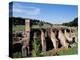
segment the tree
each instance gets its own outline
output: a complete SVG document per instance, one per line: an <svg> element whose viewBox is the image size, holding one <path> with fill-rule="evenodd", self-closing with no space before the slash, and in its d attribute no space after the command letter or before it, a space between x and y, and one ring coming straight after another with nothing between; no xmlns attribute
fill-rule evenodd
<svg viewBox="0 0 80 60"><path fill-rule="evenodd" d="M74 20L68 23L64 23L61 25L70 26L78 26L78 17L77 17L75 18L74 19Z"/></svg>

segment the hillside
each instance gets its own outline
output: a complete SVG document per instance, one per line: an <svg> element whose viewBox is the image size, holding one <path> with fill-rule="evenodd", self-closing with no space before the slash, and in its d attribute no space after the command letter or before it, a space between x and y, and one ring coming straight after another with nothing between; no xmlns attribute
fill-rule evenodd
<svg viewBox="0 0 80 60"><path fill-rule="evenodd" d="M69 26L78 26L78 17L77 17L72 21L67 23L63 23L62 25Z"/></svg>
<svg viewBox="0 0 80 60"><path fill-rule="evenodd" d="M33 25L45 25L43 24L53 25L51 23L40 20L27 18L14 17L10 17L9 20L12 20L12 24L15 25L25 25L25 19L29 19L32 26Z"/></svg>

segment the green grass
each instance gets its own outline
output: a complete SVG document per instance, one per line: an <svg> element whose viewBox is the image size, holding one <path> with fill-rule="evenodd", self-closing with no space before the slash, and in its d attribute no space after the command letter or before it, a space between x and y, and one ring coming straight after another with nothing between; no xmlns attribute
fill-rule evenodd
<svg viewBox="0 0 80 60"><path fill-rule="evenodd" d="M63 50L58 52L59 55L71 55L79 53L78 52L78 50L75 46L74 48L70 48L67 50Z"/></svg>
<svg viewBox="0 0 80 60"><path fill-rule="evenodd" d="M78 54L78 45L79 44L75 43L75 46L71 48L66 49L64 48L60 48L56 50L54 49L44 52L40 53L44 56L55 56L68 55L73 55Z"/></svg>
<svg viewBox="0 0 80 60"><path fill-rule="evenodd" d="M75 43L75 47L70 48L67 50L63 50L58 52L59 55L69 55L78 54L78 45L79 44Z"/></svg>
<svg viewBox="0 0 80 60"><path fill-rule="evenodd" d="M16 31L24 31L25 27L24 25L15 25L17 26L13 26L13 32Z"/></svg>

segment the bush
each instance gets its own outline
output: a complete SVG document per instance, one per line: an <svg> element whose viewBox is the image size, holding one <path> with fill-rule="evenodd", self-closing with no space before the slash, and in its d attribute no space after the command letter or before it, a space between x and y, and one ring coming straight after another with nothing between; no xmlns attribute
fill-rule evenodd
<svg viewBox="0 0 80 60"><path fill-rule="evenodd" d="M33 41L32 46L33 47L32 50L32 55L33 57L40 56L40 51L41 53L40 47L40 43L39 39L35 38Z"/></svg>

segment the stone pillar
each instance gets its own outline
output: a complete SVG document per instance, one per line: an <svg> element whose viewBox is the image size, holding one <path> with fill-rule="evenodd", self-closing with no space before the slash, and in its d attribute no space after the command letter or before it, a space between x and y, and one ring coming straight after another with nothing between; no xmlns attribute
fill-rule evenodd
<svg viewBox="0 0 80 60"><path fill-rule="evenodd" d="M23 53L25 53L24 55L30 56L28 55L30 54L29 47L30 35L30 20L26 19L25 20L25 30L24 34L26 37L25 36L23 40L25 40L24 44L23 42L23 48L25 44L26 47L24 49ZM25 51L26 52L28 53L26 55Z"/></svg>
<svg viewBox="0 0 80 60"><path fill-rule="evenodd" d="M55 34L52 30L51 28L50 33L50 37L54 47L54 49L57 49L57 43L58 39L57 41Z"/></svg>
<svg viewBox="0 0 80 60"><path fill-rule="evenodd" d="M27 46L28 50L28 55L30 53L29 49L29 45L30 37L30 21L31 20L27 19L25 21L25 31L26 33L25 34L27 35L28 43L28 48Z"/></svg>
<svg viewBox="0 0 80 60"><path fill-rule="evenodd" d="M46 45L45 34L42 29L41 31L41 39L42 51L46 51Z"/></svg>
<svg viewBox="0 0 80 60"><path fill-rule="evenodd" d="M26 34L30 37L30 20L26 19L25 22L25 30Z"/></svg>
<svg viewBox="0 0 80 60"><path fill-rule="evenodd" d="M65 34L63 34L63 33L60 29L59 31L58 35L59 33L58 37L62 46L62 47L67 48L68 48L68 43L67 45Z"/></svg>
<svg viewBox="0 0 80 60"><path fill-rule="evenodd" d="M71 32L67 32L66 29L64 33L66 38L70 43L72 41L71 30L69 31Z"/></svg>

